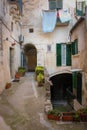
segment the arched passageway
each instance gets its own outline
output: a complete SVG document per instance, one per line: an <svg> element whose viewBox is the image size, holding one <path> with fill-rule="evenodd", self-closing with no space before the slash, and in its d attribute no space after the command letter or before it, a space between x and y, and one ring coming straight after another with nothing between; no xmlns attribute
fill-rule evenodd
<svg viewBox="0 0 87 130"><path fill-rule="evenodd" d="M68 98L67 94L67 90L71 91L70 92L74 91L72 89L72 74L70 73L60 73L62 74L58 74L51 77L50 80L51 80L53 84L50 88L51 92L51 100L54 106L56 104L61 104L67 102L67 98Z"/></svg>
<svg viewBox="0 0 87 130"><path fill-rule="evenodd" d="M32 44L26 44L24 47L24 51L26 63L26 67L27 71L34 71L37 64L37 52L36 47Z"/></svg>

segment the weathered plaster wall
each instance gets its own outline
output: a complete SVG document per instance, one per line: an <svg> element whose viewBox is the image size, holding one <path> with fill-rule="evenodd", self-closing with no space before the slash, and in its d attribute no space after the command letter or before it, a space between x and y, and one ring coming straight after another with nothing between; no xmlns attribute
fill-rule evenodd
<svg viewBox="0 0 87 130"><path fill-rule="evenodd" d="M2 33L2 45L3 47L1 51L0 49L0 93L4 90L5 86L5 85L7 82L11 82L11 79L14 78L15 74L15 73L17 70L18 66L20 66L20 45L17 43L19 34L20 34L20 28L19 23L17 23L12 19L12 15L10 15L9 10L9 4L7 0L1 0L0 3L0 17L2 25L0 26L0 30ZM11 31L11 22L13 22L13 31ZM11 56L10 53L11 48L13 50L13 54ZM12 45L15 41L15 45L13 47ZM2 32L1 30L2 28Z"/></svg>
<svg viewBox="0 0 87 130"><path fill-rule="evenodd" d="M74 56L72 56L72 69L77 69L75 68L79 69L82 69L82 103L83 105L87 105L87 44L86 46L87 42L86 43L87 39L86 34L87 33L85 24L85 20L79 24L74 30L72 34L72 41L75 41L73 40L78 39L78 54Z"/></svg>
<svg viewBox="0 0 87 130"><path fill-rule="evenodd" d="M76 0L69 0L71 1L63 0L63 7L64 9L68 9L71 14L72 19L71 20L69 26L61 26L63 27L56 26L55 30L51 33L43 33L42 30L42 10L47 10L49 9L49 5L48 0L33 0L27 1L23 0L24 2L24 14L22 24L22 32L25 38L24 44L29 43L31 43L35 45L37 49L38 53L37 54L37 65L41 65L46 66L46 67L50 74L51 73L52 73L59 70L64 69L70 69L70 67L59 67L59 69L56 65L56 43L64 43L69 42L69 31L70 29L73 25L75 21L74 15L75 1ZM47 46L49 43L52 47L52 51L48 53L47 50ZM29 33L29 28L33 28L34 30L34 32L33 33ZM44 54L44 55L42 54L43 52Z"/></svg>

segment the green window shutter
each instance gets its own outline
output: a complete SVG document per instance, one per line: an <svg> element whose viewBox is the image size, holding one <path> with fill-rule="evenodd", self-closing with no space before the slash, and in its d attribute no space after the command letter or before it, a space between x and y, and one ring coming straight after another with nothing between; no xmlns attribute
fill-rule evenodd
<svg viewBox="0 0 87 130"><path fill-rule="evenodd" d="M78 40L77 39L73 42L72 43L72 55L78 54Z"/></svg>
<svg viewBox="0 0 87 130"><path fill-rule="evenodd" d="M66 53L66 65L69 66L71 65L71 44L67 44Z"/></svg>
<svg viewBox="0 0 87 130"><path fill-rule="evenodd" d="M78 54L78 40L76 38L75 43L75 54Z"/></svg>
<svg viewBox="0 0 87 130"><path fill-rule="evenodd" d="M62 0L49 0L49 9L53 10L54 9L62 9L63 5L63 4Z"/></svg>
<svg viewBox="0 0 87 130"><path fill-rule="evenodd" d="M56 64L57 66L61 66L61 44L56 44Z"/></svg>
<svg viewBox="0 0 87 130"><path fill-rule="evenodd" d="M56 0L49 0L49 9L51 10L56 9Z"/></svg>
<svg viewBox="0 0 87 130"><path fill-rule="evenodd" d="M75 53L75 42L72 42L72 55L76 54Z"/></svg>
<svg viewBox="0 0 87 130"><path fill-rule="evenodd" d="M72 75L73 81L72 79L73 83L73 88L77 88L77 72L73 72Z"/></svg>
<svg viewBox="0 0 87 130"><path fill-rule="evenodd" d="M83 16L85 12L85 10L86 2L84 1L80 1L82 2L76 2L76 15L79 16Z"/></svg>
<svg viewBox="0 0 87 130"><path fill-rule="evenodd" d="M63 0L56 0L56 8L58 9L62 9L63 7Z"/></svg>

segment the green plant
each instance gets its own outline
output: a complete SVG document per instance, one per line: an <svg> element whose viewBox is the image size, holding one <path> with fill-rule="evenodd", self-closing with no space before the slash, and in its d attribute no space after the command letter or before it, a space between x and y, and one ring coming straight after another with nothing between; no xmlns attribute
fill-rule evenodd
<svg viewBox="0 0 87 130"><path fill-rule="evenodd" d="M41 73L40 72L37 76L37 82L42 83L43 83L44 77L45 76Z"/></svg>
<svg viewBox="0 0 87 130"><path fill-rule="evenodd" d="M73 116L73 120L76 121L80 121L80 114L77 112L75 112Z"/></svg>
<svg viewBox="0 0 87 130"><path fill-rule="evenodd" d="M44 67L42 66L36 66L35 71L36 75L40 74L38 73L44 74Z"/></svg>
<svg viewBox="0 0 87 130"><path fill-rule="evenodd" d="M49 110L48 113L48 115L53 114L51 115L57 116L61 116L61 114L58 110L54 109L53 110Z"/></svg>
<svg viewBox="0 0 87 130"><path fill-rule="evenodd" d="M23 73L25 72L25 68L20 66L19 68L18 66L18 72Z"/></svg>
<svg viewBox="0 0 87 130"><path fill-rule="evenodd" d="M79 113L87 114L87 107L81 109L79 109L78 112Z"/></svg>

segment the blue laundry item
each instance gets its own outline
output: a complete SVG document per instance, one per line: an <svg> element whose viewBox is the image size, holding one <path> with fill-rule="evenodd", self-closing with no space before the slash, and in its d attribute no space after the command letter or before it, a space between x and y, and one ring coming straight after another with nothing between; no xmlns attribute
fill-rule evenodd
<svg viewBox="0 0 87 130"><path fill-rule="evenodd" d="M66 10L61 10L57 11L59 12L59 17L61 22L63 23L67 22L71 20L71 17L68 11Z"/></svg>
<svg viewBox="0 0 87 130"><path fill-rule="evenodd" d="M57 11L55 10L43 10L42 13L42 29L44 33L52 32L54 29L56 24L57 18Z"/></svg>

